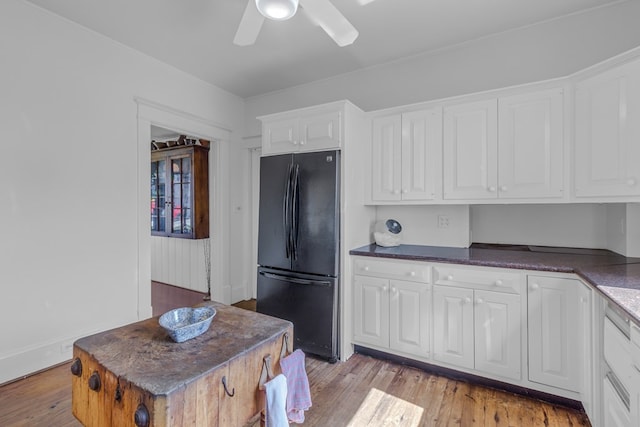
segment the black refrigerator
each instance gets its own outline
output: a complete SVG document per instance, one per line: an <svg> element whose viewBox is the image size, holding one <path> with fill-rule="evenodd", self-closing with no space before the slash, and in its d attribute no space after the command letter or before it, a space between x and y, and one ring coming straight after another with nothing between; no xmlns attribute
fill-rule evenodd
<svg viewBox="0 0 640 427"><path fill-rule="evenodd" d="M257 311L266 314L291 321L294 325L294 347L334 362L338 359L338 308L340 219L340 151L327 151L322 152L290 154L262 157L260 163L260 184L257 293Z"/></svg>

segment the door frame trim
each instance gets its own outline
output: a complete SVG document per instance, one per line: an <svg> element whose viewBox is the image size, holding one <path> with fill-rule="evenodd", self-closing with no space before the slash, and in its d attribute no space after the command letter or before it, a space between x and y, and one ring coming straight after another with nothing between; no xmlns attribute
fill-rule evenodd
<svg viewBox="0 0 640 427"><path fill-rule="evenodd" d="M134 97L137 107L137 135L138 192L137 215L138 239L137 303L139 319L144 319L152 316L151 299L151 242L149 208L150 180L150 156L151 126L154 125L210 140L209 163L210 215L211 263L211 288L212 298L222 302L229 302L229 288L223 288L224 278L228 276L228 254L223 249L228 247L228 234L224 224L228 222L228 211L222 207L228 206L228 194L223 185L224 178L228 175L228 162L222 160L228 158L228 144L231 132L228 127L180 110L142 98Z"/></svg>

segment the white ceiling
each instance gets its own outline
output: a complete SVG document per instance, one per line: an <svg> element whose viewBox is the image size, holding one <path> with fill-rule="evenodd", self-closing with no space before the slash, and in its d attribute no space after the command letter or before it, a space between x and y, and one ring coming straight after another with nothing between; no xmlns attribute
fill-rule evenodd
<svg viewBox="0 0 640 427"><path fill-rule="evenodd" d="M334 4L359 31L360 35L353 45L340 48L300 10L291 20L280 22L266 20L254 46L237 47L232 42L239 22L246 6L245 0L29 0L33 3L224 89L243 98L254 96L397 60L405 57L442 49L474 39L614 3L621 0L374 0L333 0Z"/></svg>

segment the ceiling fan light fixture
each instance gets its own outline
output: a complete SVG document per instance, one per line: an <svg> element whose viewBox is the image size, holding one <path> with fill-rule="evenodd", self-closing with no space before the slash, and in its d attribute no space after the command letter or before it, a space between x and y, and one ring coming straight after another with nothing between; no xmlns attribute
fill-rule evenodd
<svg viewBox="0 0 640 427"><path fill-rule="evenodd" d="M298 7L298 0L255 0L258 11L265 17L269 19L280 21L289 19L295 15Z"/></svg>

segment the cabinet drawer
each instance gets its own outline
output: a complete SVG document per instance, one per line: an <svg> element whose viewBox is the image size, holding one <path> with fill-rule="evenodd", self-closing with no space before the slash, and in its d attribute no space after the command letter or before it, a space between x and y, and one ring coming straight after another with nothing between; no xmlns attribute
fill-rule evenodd
<svg viewBox="0 0 640 427"><path fill-rule="evenodd" d="M640 327L636 326L635 324L631 324L630 332L631 338L631 354L633 362L637 370L640 372ZM637 385L640 386L640 383Z"/></svg>
<svg viewBox="0 0 640 427"><path fill-rule="evenodd" d="M409 281L421 282L426 283L430 282L430 269L429 265L420 262L383 260L371 258L356 258L354 264L354 273L358 275L381 277Z"/></svg>
<svg viewBox="0 0 640 427"><path fill-rule="evenodd" d="M605 317L604 324L604 356L607 363L616 376L628 392L630 389L633 370L630 348L630 341L609 319Z"/></svg>
<svg viewBox="0 0 640 427"><path fill-rule="evenodd" d="M476 289L481 289L490 290L498 292L521 294L522 290L523 277L521 274L508 272L496 269L472 268L468 268L457 266L444 265L438 265L433 267L433 279L435 284L468 287Z"/></svg>

